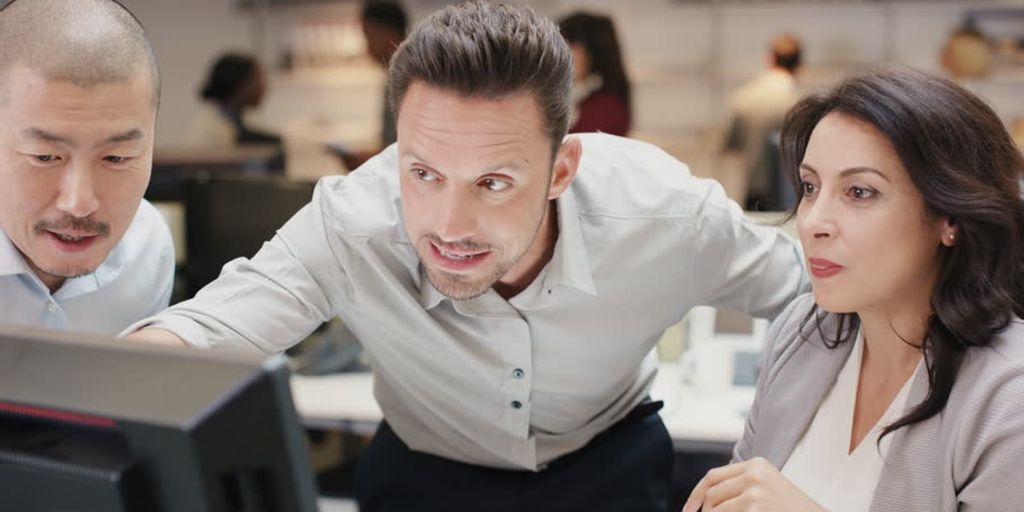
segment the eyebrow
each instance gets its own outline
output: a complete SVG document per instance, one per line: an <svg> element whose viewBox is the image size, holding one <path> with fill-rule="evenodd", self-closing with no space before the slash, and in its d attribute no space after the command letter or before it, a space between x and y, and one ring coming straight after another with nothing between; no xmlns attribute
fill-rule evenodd
<svg viewBox="0 0 1024 512"><path fill-rule="evenodd" d="M133 128L122 133L114 135L97 144L96 147L100 147L112 144L123 142L134 141L142 139L143 135L142 131L136 128Z"/></svg>
<svg viewBox="0 0 1024 512"><path fill-rule="evenodd" d="M39 128L33 127L22 131L23 136L31 138L64 145L73 148L78 146L73 140ZM141 130L134 128L112 136L97 144L96 147L100 147L123 142L139 140L143 138L143 134Z"/></svg>
<svg viewBox="0 0 1024 512"><path fill-rule="evenodd" d="M488 167L483 170L484 174L488 174L504 170L507 171L517 172L521 168L515 165L511 162L506 162L500 164Z"/></svg>
<svg viewBox="0 0 1024 512"><path fill-rule="evenodd" d="M76 147L76 144L72 140L47 131L42 129L33 127L26 129L21 132L22 136L26 137L64 145L71 147Z"/></svg>
<svg viewBox="0 0 1024 512"><path fill-rule="evenodd" d="M400 158L410 158L421 162L427 165L427 166L434 167L428 160L421 157L415 153L409 150L405 150L400 154Z"/></svg>
<svg viewBox="0 0 1024 512"><path fill-rule="evenodd" d="M488 167L483 170L482 174L490 174L502 170L519 171L521 168L515 165L511 162L505 162ZM410 158L421 162L437 171L437 168L427 160L419 156L415 153L409 150L405 150L400 156L400 158Z"/></svg>
<svg viewBox="0 0 1024 512"><path fill-rule="evenodd" d="M880 171L871 167L860 166L848 168L840 172L839 177L847 177L858 174L869 173L877 175L888 182L892 181ZM815 174L819 174L817 170L809 164L801 163L800 168L807 170Z"/></svg>

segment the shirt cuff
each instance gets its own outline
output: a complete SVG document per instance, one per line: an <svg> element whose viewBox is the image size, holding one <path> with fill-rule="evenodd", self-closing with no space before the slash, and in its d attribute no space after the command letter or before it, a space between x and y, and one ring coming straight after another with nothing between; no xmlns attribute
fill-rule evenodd
<svg viewBox="0 0 1024 512"><path fill-rule="evenodd" d="M202 328L193 320L168 314L143 319L124 329L118 336L122 337L145 328L154 328L168 331L179 337L188 345L199 348L210 349L211 345Z"/></svg>

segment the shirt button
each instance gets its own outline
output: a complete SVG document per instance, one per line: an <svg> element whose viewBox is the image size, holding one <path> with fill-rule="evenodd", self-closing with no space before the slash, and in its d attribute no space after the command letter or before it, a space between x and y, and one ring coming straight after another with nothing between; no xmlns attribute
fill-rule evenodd
<svg viewBox="0 0 1024 512"><path fill-rule="evenodd" d="M51 301L47 303L47 310L50 312L55 312L58 308L57 304Z"/></svg>
<svg viewBox="0 0 1024 512"><path fill-rule="evenodd" d="M512 375L515 379L520 379L524 378L525 374L525 372L521 369L516 368L518 369L513 370Z"/></svg>
<svg viewBox="0 0 1024 512"><path fill-rule="evenodd" d="M516 400L515 400L511 402L511 407L514 409L521 409L523 405L520 401Z"/></svg>

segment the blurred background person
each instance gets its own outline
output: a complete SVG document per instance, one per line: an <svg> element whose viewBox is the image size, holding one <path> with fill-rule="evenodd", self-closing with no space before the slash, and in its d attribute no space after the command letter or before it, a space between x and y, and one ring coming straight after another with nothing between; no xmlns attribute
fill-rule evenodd
<svg viewBox="0 0 1024 512"><path fill-rule="evenodd" d="M730 100L731 116L723 152L720 180L730 197L748 210L786 210L795 199L779 170L779 133L785 113L799 98L796 83L796 75L802 63L802 46L800 40L792 34L781 34L771 39L767 70L742 86Z"/></svg>
<svg viewBox="0 0 1024 512"><path fill-rule="evenodd" d="M200 93L202 107L193 119L187 138L187 147L213 149L231 148L247 145L266 145L281 146L282 140L279 135L253 128L246 118L247 113L259 107L266 93L266 79L262 67L254 57L242 54L228 53L217 58L210 70Z"/></svg>
<svg viewBox="0 0 1024 512"><path fill-rule="evenodd" d="M623 137L630 133L632 113L630 81L625 70L619 42L613 22L608 16L578 12L564 18L558 23L563 36L569 43L573 53L575 72L571 96L574 109L570 118L570 133L598 131Z"/></svg>
<svg viewBox="0 0 1024 512"><path fill-rule="evenodd" d="M962 26L949 35L940 52L940 65L955 78L959 80L983 77L991 72L993 64L993 53L990 42L978 29L972 19L968 19Z"/></svg>
<svg viewBox="0 0 1024 512"><path fill-rule="evenodd" d="M408 17L405 10L399 2L388 0L366 0L363 5L360 18L368 55L386 70L394 53L405 38L408 26ZM381 112L381 129L379 146L362 150L352 150L342 147L331 147L341 157L348 170L354 170L365 161L397 140L395 117L387 104L388 91L386 81Z"/></svg>

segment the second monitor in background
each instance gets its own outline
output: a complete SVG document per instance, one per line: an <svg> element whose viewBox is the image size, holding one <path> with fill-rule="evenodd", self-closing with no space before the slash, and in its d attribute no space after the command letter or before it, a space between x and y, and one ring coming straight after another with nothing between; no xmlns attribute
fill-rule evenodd
<svg viewBox="0 0 1024 512"><path fill-rule="evenodd" d="M182 184L185 212L187 256L186 269L188 296L192 296L219 275L224 264L238 257L252 257L264 243L274 237L278 229L311 200L316 183L295 181L277 177L219 177L211 175L187 178Z"/></svg>

